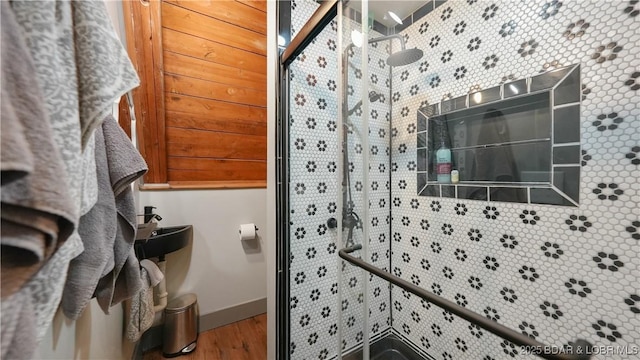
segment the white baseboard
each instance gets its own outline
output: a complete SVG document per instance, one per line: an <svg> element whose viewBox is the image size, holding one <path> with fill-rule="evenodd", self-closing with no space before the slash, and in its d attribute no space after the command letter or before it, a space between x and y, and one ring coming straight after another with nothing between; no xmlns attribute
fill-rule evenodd
<svg viewBox="0 0 640 360"><path fill-rule="evenodd" d="M200 316L199 332L202 332L219 327L265 313L267 312L267 298L262 298L260 299L254 300L210 313L206 314Z"/></svg>

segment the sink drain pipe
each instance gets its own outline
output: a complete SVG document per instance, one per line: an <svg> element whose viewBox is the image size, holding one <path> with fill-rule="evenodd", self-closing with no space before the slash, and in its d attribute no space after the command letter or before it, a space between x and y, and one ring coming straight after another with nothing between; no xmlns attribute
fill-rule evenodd
<svg viewBox="0 0 640 360"><path fill-rule="evenodd" d="M166 288L166 262L164 256L160 256L157 265L163 275L162 279L154 289L154 297L156 300L154 307L155 318L154 319L153 326L159 325L163 323L163 312L167 305L167 300L168 294Z"/></svg>

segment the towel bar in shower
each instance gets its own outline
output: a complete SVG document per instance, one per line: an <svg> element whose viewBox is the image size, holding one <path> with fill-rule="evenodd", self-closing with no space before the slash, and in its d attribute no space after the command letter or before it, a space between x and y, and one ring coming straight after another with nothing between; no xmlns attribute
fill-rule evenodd
<svg viewBox="0 0 640 360"><path fill-rule="evenodd" d="M485 317L448 300L425 290L388 272L380 269L358 258L351 256L350 253L363 248L360 244L355 246L344 248L339 251L339 256L350 263L367 271L411 293L436 305L492 333L517 345L524 346L534 354L546 359L559 360L585 360L590 358L589 351L592 345L585 340L580 339L576 341L571 350L563 351L560 348L548 346L529 337Z"/></svg>

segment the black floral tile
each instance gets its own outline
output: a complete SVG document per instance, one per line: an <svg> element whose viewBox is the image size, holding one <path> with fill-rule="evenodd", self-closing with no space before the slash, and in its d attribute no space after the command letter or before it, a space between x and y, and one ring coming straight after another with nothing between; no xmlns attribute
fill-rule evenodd
<svg viewBox="0 0 640 360"><path fill-rule="evenodd" d="M631 0L628 2L628 6L624 8L623 12L629 16L632 17L636 17L640 12L640 5L638 5L638 1L636 0Z"/></svg>
<svg viewBox="0 0 640 360"><path fill-rule="evenodd" d="M640 89L640 71L636 71L629 75L628 81L627 79L624 83L624 84L628 86L631 90L635 91L639 89Z"/></svg>
<svg viewBox="0 0 640 360"><path fill-rule="evenodd" d="M566 31L563 34L563 36L570 40L583 36L588 28L589 28L590 24L583 19L581 19L576 22L570 23L567 27Z"/></svg>
<svg viewBox="0 0 640 360"><path fill-rule="evenodd" d="M640 312L640 297L636 294L632 294L625 298L624 303L629 306L629 310L633 313L635 314L639 314Z"/></svg>
<svg viewBox="0 0 640 360"><path fill-rule="evenodd" d="M461 66L457 68L456 69L454 75L455 79L458 80L463 79L465 76L467 72L467 70L465 66Z"/></svg>
<svg viewBox="0 0 640 360"><path fill-rule="evenodd" d="M453 11L451 7L447 7L442 11L441 18L444 21L450 18L451 18Z"/></svg>
<svg viewBox="0 0 640 360"><path fill-rule="evenodd" d="M482 65L485 69L486 70L496 67L497 64L499 60L498 56L496 54L492 54L492 55L485 57L484 62L483 60Z"/></svg>
<svg viewBox="0 0 640 360"><path fill-rule="evenodd" d="M523 321L518 327L522 334L529 337L533 339L535 339L540 335L533 324L531 324L525 321Z"/></svg>
<svg viewBox="0 0 640 360"><path fill-rule="evenodd" d="M534 282L540 277L535 268L525 265L523 265L518 271L520 274L522 279L530 281L530 282Z"/></svg>
<svg viewBox="0 0 640 360"><path fill-rule="evenodd" d="M597 195L598 199L603 200L609 200L614 201L618 200L619 196L623 195L624 191L619 188L618 184L614 183L608 183L610 184L603 183L599 183L595 189L593 189L593 193Z"/></svg>
<svg viewBox="0 0 640 360"><path fill-rule="evenodd" d="M475 37L470 40L467 46L467 49L472 52L479 49L482 42L482 41L479 37Z"/></svg>
<svg viewBox="0 0 640 360"><path fill-rule="evenodd" d="M560 310L558 305L549 302L549 301L545 301L539 306L545 316L550 317L556 320L563 316L564 315L562 311Z"/></svg>
<svg viewBox="0 0 640 360"><path fill-rule="evenodd" d="M465 29L466 29L467 25L465 21L459 21L455 26L453 32L456 36L461 34L464 33Z"/></svg>
<svg viewBox="0 0 640 360"><path fill-rule="evenodd" d="M593 59L598 63L602 63L606 61L610 61L616 59L619 52L623 50L623 46L619 46L617 42L611 42L607 44L597 47L591 57Z"/></svg>
<svg viewBox="0 0 640 360"><path fill-rule="evenodd" d="M452 61L451 60L453 56L453 52L452 54L451 50L447 50L442 54L441 59L442 63L446 63L450 61Z"/></svg>
<svg viewBox="0 0 640 360"><path fill-rule="evenodd" d="M630 100L640 88L640 75L635 64L636 45L611 35L633 33L630 18L637 16L639 4L623 0L617 5L594 3L587 7L575 2L544 0L536 4L516 1L511 3L471 1L447 2L401 29L398 34L426 53L422 59L405 67L386 68L385 43L369 48L370 64L367 80L390 101L369 103L368 117L371 122L371 178L368 184L362 179L363 133L357 116L350 118L349 137L351 186L356 199L350 202L362 217L363 194L367 188L371 199L370 215L355 233L354 243L362 243L362 226L369 226L372 241L369 260L413 283L506 324L525 335L543 339L565 335L558 330L571 323L576 335L600 345L632 345L640 340L632 328L638 311L640 299L630 280L639 263L624 252L640 241L640 219L632 216L638 191L631 182L638 165L638 145L631 136L634 104ZM340 122L335 109L340 78L335 74L339 51L330 49L337 32L337 23L295 60L291 81L298 85L291 98L291 166L292 226L291 312L292 358L335 358L339 350L357 348L364 338L361 317L365 296L369 296L371 316L369 335L392 332L430 358L502 359L519 356L519 348L493 337L428 303L372 277L369 295L356 291L366 279L359 278L352 295L342 294L348 302L343 319L338 319L336 295L357 272L349 265L342 266L344 284L336 283L338 239L336 229L324 229L328 215L341 213L335 203L342 190L336 182L339 149L337 132ZM580 62L581 74L576 101L583 101L576 120L581 131L563 138L571 153L550 153L579 168L580 206L567 209L565 199L551 199L539 191L530 191L532 204L492 203L438 197L452 185L430 185L430 194L440 198L416 198L417 186L425 187L427 170L417 160L416 144L425 132L413 116L419 107L432 106L438 113L444 94L447 102L498 84L504 93L515 80ZM352 83L345 89L353 106L364 89ZM296 13L315 4L297 1ZM304 239L296 239L296 229L305 228ZM317 167L312 173L305 167L311 160ZM343 332L343 343L336 342L339 327ZM575 308L590 308L589 317ZM438 201L439 211L431 210L433 200ZM324 109L318 108L320 98L327 102ZM424 181L416 180L416 171L424 175ZM360 62L356 51L350 61ZM334 161L336 173L326 166ZM513 309L528 309L527 316ZM467 269L479 265L479 270L471 273ZM451 7L451 16L440 17ZM564 206L547 206L554 201ZM352 80L358 73L350 70Z"/></svg>
<svg viewBox="0 0 640 360"><path fill-rule="evenodd" d="M599 268L604 270L605 269L615 272L619 271L619 269L623 267L624 263L620 261L618 256L610 253L608 254L604 252L600 252L592 258Z"/></svg>
<svg viewBox="0 0 640 360"><path fill-rule="evenodd" d="M640 165L640 146L635 146L630 149L630 152L626 153L625 156L629 160L631 164L636 165Z"/></svg>
<svg viewBox="0 0 640 360"><path fill-rule="evenodd" d="M482 17L485 21L489 20L495 16L499 8L495 3L493 3L485 8L483 14L482 12Z"/></svg>
<svg viewBox="0 0 640 360"><path fill-rule="evenodd" d="M519 54L523 57L525 57L534 53L536 48L538 47L538 42L537 42L533 39L526 42L523 42L518 50L518 54Z"/></svg>
<svg viewBox="0 0 640 360"><path fill-rule="evenodd" d="M500 237L500 242L504 248L515 249L515 248L518 244L518 242L513 235L503 234L501 238Z"/></svg>
<svg viewBox="0 0 640 360"><path fill-rule="evenodd" d="M586 282L582 280L577 280L573 278L570 278L569 281L565 282L565 285L568 289L570 294L577 295L581 297L585 297L592 292L591 288L588 287Z"/></svg>
<svg viewBox="0 0 640 360"><path fill-rule="evenodd" d="M429 46L432 48L434 48L438 46L440 42L441 38L439 35L436 35L432 37L429 43Z"/></svg>
<svg viewBox="0 0 640 360"><path fill-rule="evenodd" d="M552 0L552 1L545 3L542 7L539 14L540 15L542 19L546 20L556 15L561 7L563 3L561 1L557 0Z"/></svg>
<svg viewBox="0 0 640 360"><path fill-rule="evenodd" d="M513 34L517 28L517 24L514 20L510 20L502 25L500 30L499 31L499 35L503 38Z"/></svg>
<svg viewBox="0 0 640 360"><path fill-rule="evenodd" d="M595 330L597 335L602 338L605 338L611 342L615 342L622 337L621 333L618 331L618 327L612 323L608 323L602 320L598 320L597 322L592 324L593 329Z"/></svg>
<svg viewBox="0 0 640 360"><path fill-rule="evenodd" d="M504 300L510 303L514 303L518 298L518 297L513 289L509 289L509 288L504 287L502 288L504 289L500 290L500 294Z"/></svg>

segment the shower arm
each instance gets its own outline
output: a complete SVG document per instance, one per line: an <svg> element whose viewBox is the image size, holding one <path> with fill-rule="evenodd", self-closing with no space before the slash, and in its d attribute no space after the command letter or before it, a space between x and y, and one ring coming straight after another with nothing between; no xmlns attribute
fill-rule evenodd
<svg viewBox="0 0 640 360"><path fill-rule="evenodd" d="M368 42L370 44L379 42L383 41L396 39L400 41L402 51L403 50L407 49L406 48L405 42L403 36L402 36L398 34L391 34L393 35L388 35L370 39ZM350 43L349 43L345 49L345 54L353 47L356 45L352 42Z"/></svg>
<svg viewBox="0 0 640 360"><path fill-rule="evenodd" d="M359 258L353 257L351 253L362 249L362 245L359 244L339 250L339 257L358 267L403 289L486 330L527 350L531 353L546 359L559 360L588 360L593 352L591 350L593 346L585 340L579 339L565 351L561 348L546 345L494 321L422 288L416 285L377 267Z"/></svg>
<svg viewBox="0 0 640 360"><path fill-rule="evenodd" d="M402 50L405 50L405 44L403 36L402 36L398 34L394 34L392 35L383 36L376 38L375 38L368 40L369 44L387 40L398 39L400 42Z"/></svg>

